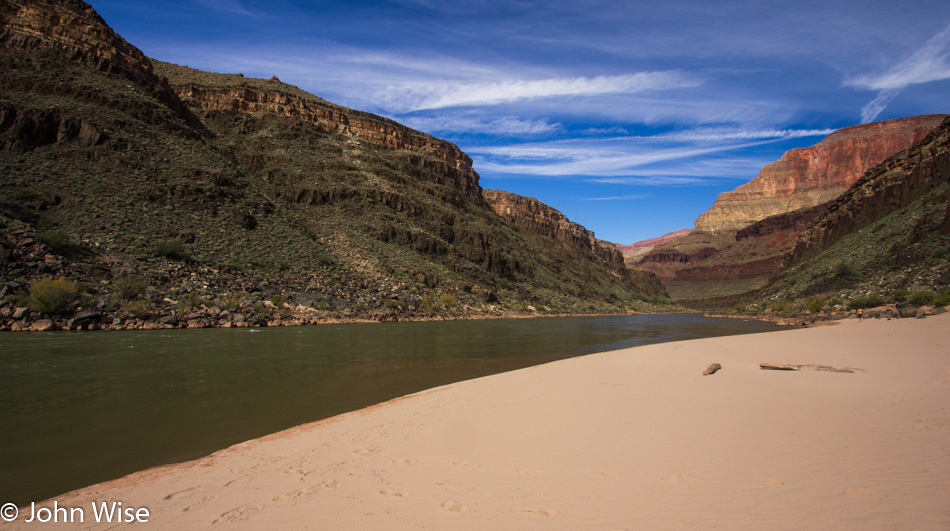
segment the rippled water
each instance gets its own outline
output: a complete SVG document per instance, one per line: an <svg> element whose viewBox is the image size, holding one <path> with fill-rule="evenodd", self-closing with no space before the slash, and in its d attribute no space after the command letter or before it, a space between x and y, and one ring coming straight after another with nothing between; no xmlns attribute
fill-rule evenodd
<svg viewBox="0 0 950 531"><path fill-rule="evenodd" d="M193 459L245 440L436 386L585 354L659 342L777 330L773 324L679 314L379 324L361 324L253 329L23 333L0 334L0 502L28 503L153 466Z"/></svg>

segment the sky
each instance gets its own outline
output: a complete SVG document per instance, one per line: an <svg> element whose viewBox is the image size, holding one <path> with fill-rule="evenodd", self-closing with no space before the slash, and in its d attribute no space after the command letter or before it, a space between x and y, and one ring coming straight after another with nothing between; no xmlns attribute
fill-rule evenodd
<svg viewBox="0 0 950 531"><path fill-rule="evenodd" d="M947 0L695 1L466 0L314 1L296 0L90 0L111 27L152 58L211 71L283 80L334 103L381 115L455 143L472 158L482 186L539 198L608 241L627 244L687 227L723 193L746 182L789 149L813 145L835 129L859 123L950 111L950 4Z"/></svg>

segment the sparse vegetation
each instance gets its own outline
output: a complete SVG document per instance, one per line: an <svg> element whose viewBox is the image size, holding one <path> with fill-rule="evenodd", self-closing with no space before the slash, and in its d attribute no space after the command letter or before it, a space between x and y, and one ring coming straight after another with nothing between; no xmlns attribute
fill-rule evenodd
<svg viewBox="0 0 950 531"><path fill-rule="evenodd" d="M63 278L53 279L47 277L36 281L30 286L28 303L31 310L48 315L58 314L67 309L69 305L78 300L80 293L75 283Z"/></svg>
<svg viewBox="0 0 950 531"><path fill-rule="evenodd" d="M826 304L826 300L819 297L811 299L808 303L808 309L809 313L813 314L817 314L823 311Z"/></svg>

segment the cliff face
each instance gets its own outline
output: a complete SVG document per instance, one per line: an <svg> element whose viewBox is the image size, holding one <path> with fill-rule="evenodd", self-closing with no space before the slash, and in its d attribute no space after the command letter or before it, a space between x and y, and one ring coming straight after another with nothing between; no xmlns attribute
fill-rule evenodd
<svg viewBox="0 0 950 531"><path fill-rule="evenodd" d="M790 265L799 264L827 249L837 242L894 212L906 208L935 190L944 189L950 184L950 119L947 119L922 142L898 157L893 158L869 171L847 191L828 204L817 220L801 233L790 256ZM950 207L946 210L936 209L943 212L942 219L923 219L916 227L918 234L905 234L906 239L920 241L923 231L918 230L926 224L936 227L931 232L939 232L950 223ZM948 201L948 191L934 196L930 201L931 206ZM894 256L896 262L900 256Z"/></svg>
<svg viewBox="0 0 950 531"><path fill-rule="evenodd" d="M77 0L0 0L0 234L15 229L23 241L43 226L76 253L51 266L35 259L40 251L19 242L29 253L0 250L0 284L15 279L22 292L34 279L59 271L82 271L98 299L120 297L110 280L129 273L149 286L135 319L163 314L162 303L200 288L204 301L249 301L239 313L249 315L254 303L277 294L330 318L402 319L442 313L501 313L501 304L521 308L521 302L581 311L608 302L618 311L638 301L666 294L654 276L624 270L620 253L577 225L559 221L544 204L531 205L539 220L533 231L497 215L484 199L471 159L453 144L374 115L335 105L280 81L204 72L150 59L113 32L88 4Z"/></svg>
<svg viewBox="0 0 950 531"><path fill-rule="evenodd" d="M155 74L150 60L138 49L113 31L90 5L80 0L0 0L0 46L22 50L27 56L45 52L57 55L104 73L125 78L148 90L155 99L168 108L198 133L206 133L200 123L186 108L163 79ZM46 86L32 88L48 92L67 92L71 89L60 80L32 79L31 83Z"/></svg>
<svg viewBox="0 0 950 531"><path fill-rule="evenodd" d="M735 295L762 288L782 270L799 234L824 211L825 205L847 190L868 170L896 153L922 141L947 115L927 115L854 126L836 131L814 146L788 151L778 161L767 165L755 179L731 192L721 194L714 205L697 219L695 229L680 238L657 246L635 260L635 264L658 275L664 282L673 297L686 300Z"/></svg>
<svg viewBox="0 0 950 531"><path fill-rule="evenodd" d="M596 239L594 233L580 225L571 221L559 211L533 198L498 190L484 190L483 194L487 202L498 215L522 229L538 235L557 240L569 248L593 254L611 266L618 273L626 275L623 256L617 248L608 242Z"/></svg>
<svg viewBox="0 0 950 531"><path fill-rule="evenodd" d="M664 245L690 233L692 229L681 229L656 238L653 238L627 245L621 244L615 244L627 262L633 262L639 257L646 254L659 245Z"/></svg>
<svg viewBox="0 0 950 531"><path fill-rule="evenodd" d="M852 126L836 131L814 146L787 151L780 160L765 166L757 177L733 191L721 194L713 206L696 220L695 230L712 231L737 230L770 216L810 207L830 201L846 190L869 169L895 154L916 144L944 119L947 115L926 115Z"/></svg>
<svg viewBox="0 0 950 531"><path fill-rule="evenodd" d="M473 200L480 199L479 175L473 170L471 158L452 143L412 129L391 120L368 113L338 106L303 92L274 78L265 82L245 78L241 75L211 74L176 65L156 62L156 70L170 80L178 97L190 107L206 111L234 111L288 117L314 124L326 132L350 137L386 149L407 150L441 161L458 176L456 184Z"/></svg>

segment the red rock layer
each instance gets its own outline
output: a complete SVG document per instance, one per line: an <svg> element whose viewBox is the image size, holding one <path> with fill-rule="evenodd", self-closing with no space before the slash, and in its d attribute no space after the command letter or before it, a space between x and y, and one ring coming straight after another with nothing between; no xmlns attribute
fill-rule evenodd
<svg viewBox="0 0 950 531"><path fill-rule="evenodd" d="M715 204L698 218L695 224L696 230L709 231L726 231L737 230L770 216L810 207L830 201L845 191L869 169L897 153L909 148L927 136L948 115L925 115L853 126L836 131L814 146L787 151L779 160L764 167L757 177L733 191L720 194Z"/></svg>

